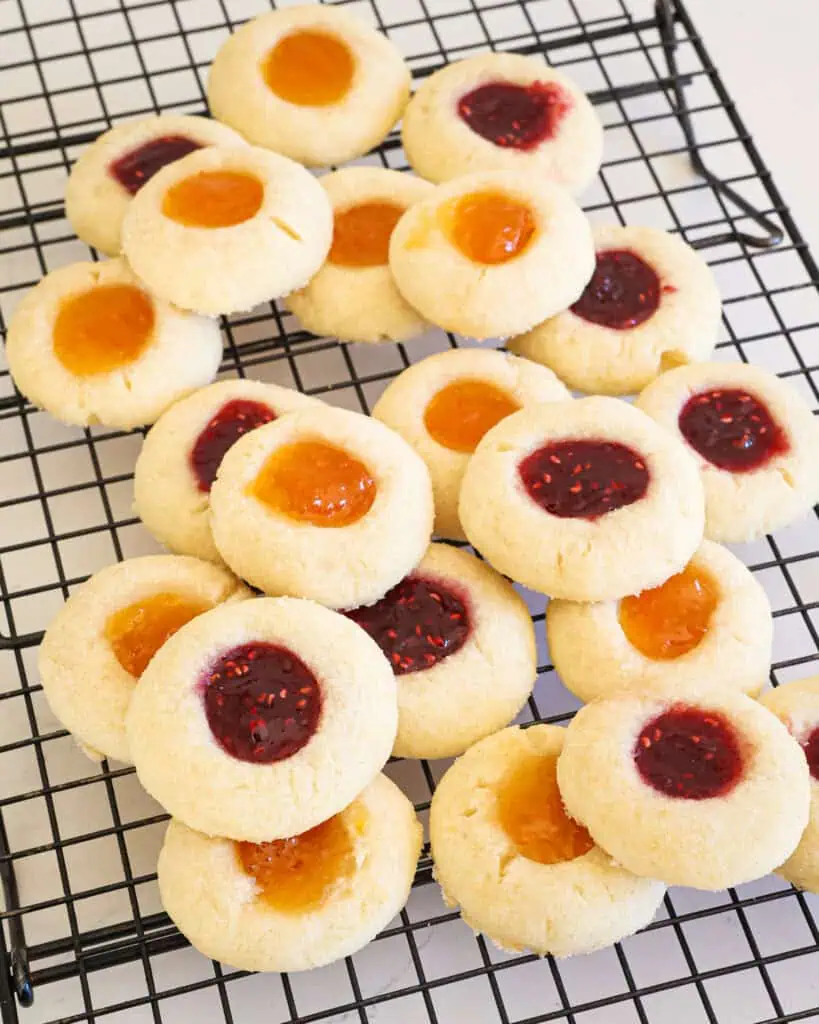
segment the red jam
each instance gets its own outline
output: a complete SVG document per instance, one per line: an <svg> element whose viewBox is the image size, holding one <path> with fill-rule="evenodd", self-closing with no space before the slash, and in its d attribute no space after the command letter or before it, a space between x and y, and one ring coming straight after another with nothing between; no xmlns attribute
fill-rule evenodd
<svg viewBox="0 0 819 1024"><path fill-rule="evenodd" d="M775 456L786 453L790 447L784 432L761 401L746 391L738 389L714 389L691 396L680 413L678 424L683 437L704 459L721 469L736 473L750 472L763 466Z"/></svg>
<svg viewBox="0 0 819 1024"><path fill-rule="evenodd" d="M597 519L607 513L634 503L644 497L649 483L649 474L642 456L630 448L617 442L578 440L568 440L549 444L533 452L519 464L519 473L523 484L531 498L548 513L563 518Z"/></svg>
<svg viewBox="0 0 819 1024"><path fill-rule="evenodd" d="M472 630L466 597L441 581L412 574L396 585L375 605L359 608L345 613L374 639L390 662L396 675L402 675L430 668L462 648Z"/></svg>
<svg viewBox="0 0 819 1024"><path fill-rule="evenodd" d="M808 763L811 775L819 782L819 727L816 727L810 734L804 742L803 747Z"/></svg>
<svg viewBox="0 0 819 1024"><path fill-rule="evenodd" d="M555 136L561 121L571 107L571 100L564 90L554 83L535 82L527 86L506 82L492 82L480 86L461 97L457 106L458 114L471 130L486 140L500 147L525 151L534 149L542 142Z"/></svg>
<svg viewBox="0 0 819 1024"><path fill-rule="evenodd" d="M198 489L206 494L210 491L224 455L242 435L276 419L276 412L262 403L245 399L235 399L225 404L211 419L196 440L189 456L191 468L197 480Z"/></svg>
<svg viewBox="0 0 819 1024"><path fill-rule="evenodd" d="M651 266L635 253L627 250L607 250L597 254L595 271L580 298L570 309L574 314L590 322L613 329L624 330L639 326L653 315L659 306L662 290L658 275Z"/></svg>
<svg viewBox="0 0 819 1024"><path fill-rule="evenodd" d="M201 144L180 135L171 135L152 139L123 155L109 165L109 172L131 195L135 195L147 181L165 166L201 148Z"/></svg>
<svg viewBox="0 0 819 1024"><path fill-rule="evenodd" d="M208 722L215 739L226 752L239 760L252 763L268 764L288 759L307 744L317 730L322 708L322 696L318 681L308 667L291 651L283 647L264 642L255 642L239 646L220 655L209 668L202 682L203 699Z"/></svg>
<svg viewBox="0 0 819 1024"><path fill-rule="evenodd" d="M681 705L670 708L646 724L638 736L633 753L634 761L641 778L652 788L670 797L694 800L709 799L726 795L736 786L742 775L744 766L739 738L730 722L718 713Z"/></svg>

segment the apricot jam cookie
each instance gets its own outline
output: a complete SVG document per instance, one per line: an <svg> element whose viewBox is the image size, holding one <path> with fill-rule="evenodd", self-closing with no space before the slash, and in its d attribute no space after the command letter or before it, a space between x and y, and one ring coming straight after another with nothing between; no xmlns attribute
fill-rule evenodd
<svg viewBox="0 0 819 1024"><path fill-rule="evenodd" d="M389 664L373 640L346 618L312 602L287 598L263 598L219 608L187 624L163 646L142 676L127 715L128 738L139 778L146 790L180 821L206 834L256 842L288 837L310 829L343 809L380 771L392 750L397 724L396 683Z"/></svg>
<svg viewBox="0 0 819 1024"><path fill-rule="evenodd" d="M571 399L570 393L550 370L496 350L452 349L428 357L410 366L388 385L373 409L373 415L401 435L425 461L431 477L435 504L435 532L437 536L461 540L466 538L458 517L458 502L462 478L471 455L486 432L502 419L526 405Z"/></svg>
<svg viewBox="0 0 819 1024"><path fill-rule="evenodd" d="M468 539L497 570L526 586L554 597L575 601L611 601L657 586L686 566L702 539L704 512L703 492L695 464L681 445L638 410L613 398L595 397L528 407L507 417L485 435L465 470L458 512Z"/></svg>
<svg viewBox="0 0 819 1024"><path fill-rule="evenodd" d="M211 526L216 546L224 561L245 579L268 593L307 597L334 608L356 607L377 601L419 563L429 545L434 507L429 476L422 459L396 434L374 419L344 410L322 407L292 413L241 438L225 456L211 492Z"/></svg>
<svg viewBox="0 0 819 1024"><path fill-rule="evenodd" d="M161 169L135 196L123 222L122 249L137 274L154 293L184 308L211 315L247 310L261 302L278 298L305 284L321 265L329 249L332 235L332 213L327 197L317 180L299 164L265 150L246 146L229 149L213 148L201 149Z"/></svg>
<svg viewBox="0 0 819 1024"><path fill-rule="evenodd" d="M221 46L211 66L208 84L208 102L215 117L241 132L247 139L310 166L337 164L359 157L380 143L399 119L409 98L411 74L398 49L385 37L339 6L308 4L266 13L246 23Z"/></svg>
<svg viewBox="0 0 819 1024"><path fill-rule="evenodd" d="M393 754L400 757L433 758L456 756L485 736L509 724L527 700L537 676L534 629L526 604L507 581L484 563L468 553L443 544L432 544L418 567L375 604L345 612L377 642L398 678L398 729Z"/></svg>
<svg viewBox="0 0 819 1024"><path fill-rule="evenodd" d="M124 429L154 422L170 404L213 380L218 369L223 349L219 327L214 321L189 314L147 292L122 258L99 263L85 262L62 267L46 275L22 300L12 316L6 340L6 358L17 389L34 404L66 423L83 426L99 424Z"/></svg>
<svg viewBox="0 0 819 1024"><path fill-rule="evenodd" d="M795 849L807 823L810 798L808 768L801 749L775 715L741 692L716 691L712 682L706 680L681 688L675 680L647 691L622 692L584 706L569 725L556 772L560 791L568 811L616 861L635 873L674 884L716 891L759 878L781 865Z"/></svg>
<svg viewBox="0 0 819 1024"><path fill-rule="evenodd" d="M564 189L521 171L490 171L466 175L436 188L427 198L413 205L398 222L391 238L389 260L396 284L406 301L430 322L446 330L480 339L518 334L567 307L579 297L595 266L590 225L580 209Z"/></svg>
<svg viewBox="0 0 819 1024"><path fill-rule="evenodd" d="M662 883L637 877L615 863L581 826L566 815L557 785L556 763L564 742L565 729L543 724L526 729L508 728L477 743L447 771L435 790L430 810L430 836L436 876L448 904L459 905L465 922L504 949L514 951L528 949L540 955L566 956L590 952L614 943L650 923L666 892Z"/></svg>
<svg viewBox="0 0 819 1024"><path fill-rule="evenodd" d="M77 587L47 629L39 653L38 668L44 691L54 713L92 758L110 757L130 764L131 758L125 727L126 713L137 684L156 651L186 622L221 603L244 600L252 594L225 570L193 558L159 555L130 559L105 568Z"/></svg>
<svg viewBox="0 0 819 1024"><path fill-rule="evenodd" d="M244 145L244 139L230 128L208 118L184 115L159 115L120 123L102 134L84 150L71 170L66 187L65 206L67 219L80 239L96 249L113 256L120 253L122 223L133 197L151 177L166 165L196 150L209 146L235 147Z"/></svg>
<svg viewBox="0 0 819 1024"><path fill-rule="evenodd" d="M581 192L598 172L603 152L603 128L587 97L571 79L534 57L507 53L485 53L453 63L432 74L417 90L405 111L402 128L402 141L409 163L421 176L439 183L478 170L512 170L525 172L533 178L550 180L575 193Z"/></svg>
<svg viewBox="0 0 819 1024"><path fill-rule="evenodd" d="M715 345L720 327L721 303L717 285L707 264L698 253L677 236L649 227L603 225L593 228L597 268L579 299L572 306L510 342L510 350L552 368L571 388L586 392L620 395L638 392L666 368L708 359Z"/></svg>
<svg viewBox="0 0 819 1024"><path fill-rule="evenodd" d="M706 536L721 542L751 541L777 529L806 513L819 497L819 428L809 407L794 388L761 368L742 363L708 363L679 368L662 375L641 393L636 404L685 444L699 466L706 497Z"/></svg>
<svg viewBox="0 0 819 1024"><path fill-rule="evenodd" d="M683 693L687 685L706 678L717 688L725 687L756 695L766 683L770 667L773 630L771 608L763 587L735 555L715 543L704 540L686 567L659 586L619 600L592 604L553 600L548 604L546 624L551 658L565 686L585 702L621 689L649 690L654 683L675 682Z"/></svg>

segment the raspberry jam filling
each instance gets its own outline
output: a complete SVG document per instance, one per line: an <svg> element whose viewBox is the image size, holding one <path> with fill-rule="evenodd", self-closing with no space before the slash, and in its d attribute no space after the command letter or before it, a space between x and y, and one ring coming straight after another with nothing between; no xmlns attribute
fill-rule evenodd
<svg viewBox="0 0 819 1024"><path fill-rule="evenodd" d="M351 49L340 39L319 29L303 29L283 37L270 52L262 64L262 74L269 89L283 100L299 106L327 106L339 102L350 91L355 73L355 62Z"/></svg>
<svg viewBox="0 0 819 1024"><path fill-rule="evenodd" d="M155 318L153 302L145 292L131 285L111 284L98 286L65 299L59 308L52 332L53 351L60 363L72 374L83 377L109 372L133 363L143 352L151 341L154 333Z"/></svg>
<svg viewBox="0 0 819 1024"><path fill-rule="evenodd" d="M709 799L727 795L742 778L744 766L739 737L731 723L720 714L694 707L681 705L672 707L647 723L640 732L633 750L634 763L643 781L654 789L670 797L693 800Z"/></svg>
<svg viewBox="0 0 819 1024"><path fill-rule="evenodd" d="M264 642L255 642L238 646L220 655L208 669L201 683L206 715L212 734L225 752L242 761L261 764L269 764L287 759L304 747L317 730L322 708L322 693L316 677L298 656L284 647Z"/></svg>
<svg viewBox="0 0 819 1024"><path fill-rule="evenodd" d="M210 170L199 172L176 183L166 191L162 204L162 213L170 219L185 226L203 228L217 228L234 226L252 218L261 207L265 191L264 186L258 178L249 173L225 170Z"/></svg>
<svg viewBox="0 0 819 1024"><path fill-rule="evenodd" d="M201 144L181 135L171 135L152 139L123 155L108 165L108 171L132 196L163 167L201 148Z"/></svg>
<svg viewBox="0 0 819 1024"><path fill-rule="evenodd" d="M492 82L480 86L461 97L457 105L458 115L472 131L484 139L500 147L525 151L535 149L541 142L554 138L561 121L571 108L571 99L561 87L553 83L534 82L526 86L508 82Z"/></svg>
<svg viewBox="0 0 819 1024"><path fill-rule="evenodd" d="M384 201L371 201L353 206L338 212L334 215L333 238L328 260L335 265L350 267L365 267L382 266L388 263L389 244L393 229L406 209L395 203Z"/></svg>
<svg viewBox="0 0 819 1024"><path fill-rule="evenodd" d="M519 464L519 475L526 490L535 503L549 513L562 518L583 518L593 520L622 507L630 505L644 497L649 484L649 474L642 456L630 448L617 442L578 440L567 440L552 443L532 452Z"/></svg>
<svg viewBox="0 0 819 1024"><path fill-rule="evenodd" d="M245 399L235 399L225 404L211 419L195 441L189 457L190 465L200 491L206 493L210 491L222 460L227 452L242 435L276 419L276 412L262 403Z"/></svg>
<svg viewBox="0 0 819 1024"><path fill-rule="evenodd" d="M620 603L618 616L620 624L629 642L644 655L653 660L673 660L696 648L706 634L719 599L716 581L705 571L690 565L681 572L671 577L660 586L623 599Z"/></svg>
<svg viewBox="0 0 819 1024"><path fill-rule="evenodd" d="M352 610L345 613L372 637L390 662L396 676L429 669L462 648L472 631L467 597L439 580L412 574L395 586L376 604Z"/></svg>
<svg viewBox="0 0 819 1024"><path fill-rule="evenodd" d="M158 649L185 624L211 607L209 603L189 599L178 594L162 592L122 608L110 615L105 624L105 636L122 668L135 678L139 678Z"/></svg>
<svg viewBox="0 0 819 1024"><path fill-rule="evenodd" d="M580 298L570 309L574 314L590 322L613 329L624 330L638 326L650 318L659 306L662 290L659 277L653 268L634 252L627 250L608 250L597 253L595 271Z"/></svg>
<svg viewBox="0 0 819 1024"><path fill-rule="evenodd" d="M430 436L442 446L451 450L464 453L472 453L485 434L501 420L520 408L520 404L507 393L490 382L476 379L463 379L454 381L446 385L431 398L424 412L424 425Z"/></svg>
<svg viewBox="0 0 819 1024"><path fill-rule="evenodd" d="M819 781L819 727L816 727L808 736L802 745L807 759L810 772L813 778Z"/></svg>
<svg viewBox="0 0 819 1024"><path fill-rule="evenodd" d="M704 458L718 468L736 473L750 472L762 467L776 456L787 453L790 447L786 435L762 401L744 390L716 388L691 396L681 410L678 422L679 428L686 441Z"/></svg>
<svg viewBox="0 0 819 1024"><path fill-rule="evenodd" d="M444 232L456 248L466 257L476 263L487 265L503 264L523 253L534 236L536 224L534 215L528 205L506 194L496 191L483 191L463 195L443 204L439 209L439 219Z"/></svg>

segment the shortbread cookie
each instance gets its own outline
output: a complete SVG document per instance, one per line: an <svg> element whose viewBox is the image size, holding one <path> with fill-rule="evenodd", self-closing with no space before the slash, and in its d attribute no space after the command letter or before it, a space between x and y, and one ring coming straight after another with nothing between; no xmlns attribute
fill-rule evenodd
<svg viewBox="0 0 819 1024"><path fill-rule="evenodd" d="M509 724L527 700L537 676L534 628L526 604L507 581L484 563L468 553L443 544L432 544L418 567L375 604L345 613L377 642L398 677L398 729L393 754L400 757L433 758L456 756L485 736Z"/></svg>
<svg viewBox="0 0 819 1024"><path fill-rule="evenodd" d="M221 559L211 536L209 494L224 454L242 435L289 412L318 405L317 401L294 390L255 380L239 379L216 382L170 407L150 431L136 461L134 476L135 510L146 527L158 540L177 553L193 555L218 563Z"/></svg>
<svg viewBox="0 0 819 1024"><path fill-rule="evenodd" d="M100 571L75 590L48 628L39 651L38 673L53 712L92 758L110 757L128 763L132 762L125 729L125 718L134 690L151 659L164 642L188 621L219 604L247 599L252 593L225 570L193 558L161 555L128 559Z"/></svg>
<svg viewBox="0 0 819 1024"><path fill-rule="evenodd" d="M497 569L523 585L555 597L573 601L610 601L654 587L685 567L703 538L704 500L696 465L681 445L634 407L612 398L597 397L525 408L502 421L485 435L467 466L460 494L459 515L468 539Z"/></svg>
<svg viewBox="0 0 819 1024"><path fill-rule="evenodd" d="M566 815L557 786L556 763L564 742L565 729L550 725L538 725L527 729L509 728L476 744L446 772L435 790L430 811L430 836L436 876L449 905L459 905L465 922L508 951L531 950L540 955L568 956L606 947L650 923L663 898L664 884L630 874L594 843L588 832Z"/></svg>
<svg viewBox="0 0 819 1024"><path fill-rule="evenodd" d="M135 272L156 294L182 307L211 316L246 310L261 302L278 298L305 284L325 260L332 237L332 213L327 197L317 180L299 164L265 150L247 147L201 149L161 169L133 198L122 227L122 248Z"/></svg>
<svg viewBox="0 0 819 1024"><path fill-rule="evenodd" d="M674 884L716 891L759 878L778 867L793 853L807 824L810 799L809 773L803 752L777 717L743 693L717 690L709 680L680 688L676 681L642 692L623 692L584 706L570 724L556 773L566 809L617 862L637 874Z"/></svg>
<svg viewBox="0 0 819 1024"><path fill-rule="evenodd" d="M569 77L546 65L540 58L509 53L485 53L447 65L422 82L405 111L402 127L402 142L410 165L423 177L439 183L478 170L511 170L525 172L534 179L548 179L576 194L584 189L598 171L603 154L603 128L587 97Z"/></svg>
<svg viewBox="0 0 819 1024"><path fill-rule="evenodd" d="M751 541L777 529L806 513L819 497L819 428L809 407L794 388L761 368L742 363L709 363L674 369L658 378L638 396L637 405L684 443L699 465L706 497L706 536L721 542Z"/></svg>
<svg viewBox="0 0 819 1024"><path fill-rule="evenodd" d="M387 661L373 640L346 618L307 600L261 598L208 612L184 626L160 650L142 676L127 715L128 739L139 779L147 791L180 821L206 834L256 842L289 837L312 828L344 808L380 771L392 750L397 724L396 682Z"/></svg>
<svg viewBox="0 0 819 1024"><path fill-rule="evenodd" d="M770 667L773 630L771 608L763 587L735 554L712 542L704 540L686 567L659 586L620 600L592 604L553 600L548 604L546 624L551 658L565 686L584 702L623 689L649 690L653 684L677 683L683 693L687 684L708 679L716 688L729 687L755 696L766 683Z"/></svg>
<svg viewBox="0 0 819 1024"><path fill-rule="evenodd" d="M597 266L581 297L570 307L509 343L510 350L552 368L571 388L586 392L622 395L639 391L665 369L707 359L716 344L720 325L721 301L714 277L702 257L679 237L650 227L603 225L593 227Z"/></svg>
<svg viewBox="0 0 819 1024"><path fill-rule="evenodd" d="M196 150L210 146L234 147L244 145L244 139L230 128L208 118L184 115L159 115L120 123L102 134L82 153L72 169L66 186L65 207L67 219L80 239L108 255L116 255L120 252L122 223L134 195L164 166Z"/></svg>
<svg viewBox="0 0 819 1024"><path fill-rule="evenodd" d="M408 101L411 78L409 68L391 41L339 6L309 4L263 14L240 27L219 49L211 67L208 84L208 102L215 117L241 132L248 140L311 166L338 164L354 159L380 143L399 119Z"/></svg>
<svg viewBox="0 0 819 1024"><path fill-rule="evenodd" d="M241 438L225 456L211 493L211 526L216 547L224 560L239 575L267 593L307 597L334 608L356 607L376 601L419 563L428 546L432 530L433 506L429 475L421 458L396 434L374 419L343 410L324 407L292 413Z"/></svg>
<svg viewBox="0 0 819 1024"><path fill-rule="evenodd" d="M373 415L400 434L423 458L430 472L435 503L435 532L437 536L455 539L466 539L458 515L458 502L462 478L471 455L486 432L507 415L527 405L571 399L570 393L550 370L499 351L469 348L448 350L428 357L410 366L388 385L373 409Z"/></svg>
<svg viewBox="0 0 819 1024"><path fill-rule="evenodd" d="M169 405L215 378L223 351L220 329L214 321L186 313L145 290L122 258L98 263L86 262L67 265L48 274L23 298L12 316L6 340L6 358L16 386L34 405L44 409L61 421L78 426L102 425L126 429L154 422Z"/></svg>
<svg viewBox="0 0 819 1024"><path fill-rule="evenodd" d="M400 293L428 321L446 330L480 339L518 334L567 307L578 298L594 270L594 253L590 226L579 207L562 188L521 171L490 171L468 175L438 187L428 197L412 206L396 225L390 243L390 266Z"/></svg>

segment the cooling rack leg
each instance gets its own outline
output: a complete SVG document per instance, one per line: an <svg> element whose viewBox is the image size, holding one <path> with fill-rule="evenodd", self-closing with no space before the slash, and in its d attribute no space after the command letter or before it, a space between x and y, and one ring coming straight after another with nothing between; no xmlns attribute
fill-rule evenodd
<svg viewBox="0 0 819 1024"><path fill-rule="evenodd" d="M3 1024L15 1024L18 1020L14 997L21 1006L28 1007L33 1003L33 987L23 926L20 917L8 918L8 928L11 944L11 951L7 948L4 934L0 928L0 1003ZM2 886L5 907L7 911L20 910L19 894L12 860L8 859L10 851L4 823L0 812L0 882Z"/></svg>

